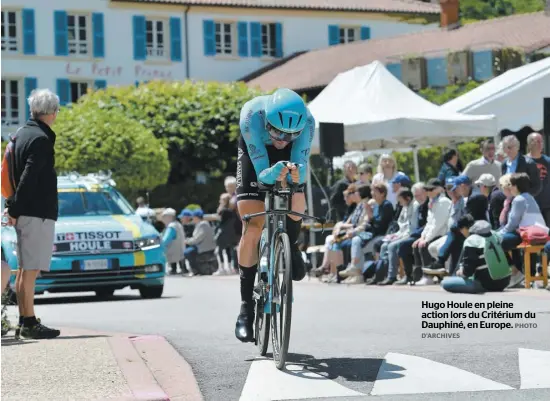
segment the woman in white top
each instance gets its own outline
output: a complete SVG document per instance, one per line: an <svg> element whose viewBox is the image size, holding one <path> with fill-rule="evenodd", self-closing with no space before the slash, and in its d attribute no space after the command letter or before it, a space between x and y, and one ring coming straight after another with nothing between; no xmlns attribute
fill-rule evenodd
<svg viewBox="0 0 550 401"><path fill-rule="evenodd" d="M387 197L386 199L391 202L393 207L395 208L397 201L397 194L393 191L392 186L390 183L397 175L404 175L404 173L398 171L397 164L395 158L389 154L384 154L380 157L377 169L377 174L375 174L372 180L372 185L379 183L385 183L388 189Z"/></svg>

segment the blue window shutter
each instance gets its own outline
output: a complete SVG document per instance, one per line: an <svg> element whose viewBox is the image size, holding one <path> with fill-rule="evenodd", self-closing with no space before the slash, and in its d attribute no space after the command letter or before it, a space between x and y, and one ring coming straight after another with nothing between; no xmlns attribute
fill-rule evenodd
<svg viewBox="0 0 550 401"><path fill-rule="evenodd" d="M61 105L65 105L69 103L70 103L70 81L67 79L58 79L57 82L57 93L59 97Z"/></svg>
<svg viewBox="0 0 550 401"><path fill-rule="evenodd" d="M389 64L386 65L387 70L398 79L401 80L402 80L402 67L400 61L399 63L395 63Z"/></svg>
<svg viewBox="0 0 550 401"><path fill-rule="evenodd" d="M95 89L103 89L107 87L107 83L106 80L95 80L94 85Z"/></svg>
<svg viewBox="0 0 550 401"><path fill-rule="evenodd" d="M36 54L35 35L35 26L34 9L23 9L22 12L23 38L23 53L29 55Z"/></svg>
<svg viewBox="0 0 550 401"><path fill-rule="evenodd" d="M238 36L238 53L240 57L248 57L249 53L248 48L248 24L245 22L239 22L237 26Z"/></svg>
<svg viewBox="0 0 550 401"><path fill-rule="evenodd" d="M447 61L445 57L438 57L436 58L432 58L426 59L427 77L427 82L429 87L443 87L448 85L447 65Z"/></svg>
<svg viewBox="0 0 550 401"><path fill-rule="evenodd" d="M28 77L24 79L25 91L26 115L27 120L30 116L30 112L28 102L27 100L33 90L37 88L37 78L33 77Z"/></svg>
<svg viewBox="0 0 550 401"><path fill-rule="evenodd" d="M181 18L171 17L170 20L170 28L171 48L170 46L171 54L171 60L175 62L182 62L182 46L181 23Z"/></svg>
<svg viewBox="0 0 550 401"><path fill-rule="evenodd" d="M146 21L145 16L139 15L135 15L133 18L133 28L134 50L134 60L146 60Z"/></svg>
<svg viewBox="0 0 550 401"><path fill-rule="evenodd" d="M104 26L104 18L103 13L93 13L92 16L93 41L93 56L96 58L104 58L105 56Z"/></svg>
<svg viewBox="0 0 550 401"><path fill-rule="evenodd" d="M486 51L473 52L473 67L474 71L473 76L474 80L479 81L485 81L493 78L493 50L486 50Z"/></svg>
<svg viewBox="0 0 550 401"><path fill-rule="evenodd" d="M370 31L370 27L366 26L362 26L360 31L361 39L362 40L366 40L370 39L371 35Z"/></svg>
<svg viewBox="0 0 550 401"><path fill-rule="evenodd" d="M215 24L213 20L203 20L203 30L204 52L204 56L213 56L216 54L215 37Z"/></svg>
<svg viewBox="0 0 550 401"><path fill-rule="evenodd" d="M276 38L276 42L275 47L276 45L275 57L280 58L284 57L283 56L283 43L282 28L282 24L280 23L276 23L275 26Z"/></svg>
<svg viewBox="0 0 550 401"><path fill-rule="evenodd" d="M329 25L328 30L328 36L329 46L336 45L340 43L339 37L340 35L339 30L339 26L335 25Z"/></svg>
<svg viewBox="0 0 550 401"><path fill-rule="evenodd" d="M55 42L55 56L68 56L68 37L67 16L67 12L60 10L56 10L54 13L54 20Z"/></svg>
<svg viewBox="0 0 550 401"><path fill-rule="evenodd" d="M260 22L251 22L250 25L251 48L251 57L261 57L262 53L261 36L261 26Z"/></svg>

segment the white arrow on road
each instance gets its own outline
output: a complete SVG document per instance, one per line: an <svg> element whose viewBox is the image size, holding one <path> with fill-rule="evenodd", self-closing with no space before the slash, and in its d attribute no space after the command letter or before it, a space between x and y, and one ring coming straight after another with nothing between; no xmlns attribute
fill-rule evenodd
<svg viewBox="0 0 550 401"><path fill-rule="evenodd" d="M378 374L370 395L407 394L473 391L500 390L512 390L512 387L487 379L467 371L451 366L420 357L395 353L388 353L385 357Z"/></svg>
<svg viewBox="0 0 550 401"><path fill-rule="evenodd" d="M519 360L519 367L521 379L520 389L545 388L550 388L550 351L544 351L519 348L518 352Z"/></svg>
<svg viewBox="0 0 550 401"><path fill-rule="evenodd" d="M279 371L272 360L257 360L251 363L249 372L241 394L240 401L261 401L305 399L327 397L337 397L362 396L363 394L347 388L323 376L309 371L301 365L286 365L286 371Z"/></svg>

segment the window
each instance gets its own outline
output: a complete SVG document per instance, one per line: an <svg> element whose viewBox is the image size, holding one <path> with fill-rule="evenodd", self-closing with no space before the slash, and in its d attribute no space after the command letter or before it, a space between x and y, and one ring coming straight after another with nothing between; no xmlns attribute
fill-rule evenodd
<svg viewBox="0 0 550 401"><path fill-rule="evenodd" d="M21 98L21 86L19 80L9 79L2 79L1 84L1 108L2 126L16 126L20 124L21 120L21 112L20 108Z"/></svg>
<svg viewBox="0 0 550 401"><path fill-rule="evenodd" d="M67 17L68 43L69 55L88 55L89 51L88 30L89 24L87 15L69 14Z"/></svg>
<svg viewBox="0 0 550 401"><path fill-rule="evenodd" d="M350 43L355 41L359 39L360 35L359 34L359 30L358 28L350 27L340 27L339 30L339 43L341 44Z"/></svg>
<svg viewBox="0 0 550 401"><path fill-rule="evenodd" d="M267 24L262 24L261 27L262 52L262 56L275 57L277 52L276 45L276 23L269 23Z"/></svg>
<svg viewBox="0 0 550 401"><path fill-rule="evenodd" d="M11 52L19 52L19 32L20 28L18 14L16 11L10 11L2 10L1 19L1 33L2 37L1 41L1 50Z"/></svg>
<svg viewBox="0 0 550 401"><path fill-rule="evenodd" d="M75 103L82 95L86 94L89 84L88 82L70 82L70 97L69 102L71 103Z"/></svg>
<svg viewBox="0 0 550 401"><path fill-rule="evenodd" d="M147 56L153 58L164 58L168 56L168 51L167 51L165 42L166 26L165 21L161 20L146 20L146 44Z"/></svg>
<svg viewBox="0 0 550 401"><path fill-rule="evenodd" d="M227 55L233 54L233 40L234 24L230 23L220 22L215 22L215 34L216 54Z"/></svg>

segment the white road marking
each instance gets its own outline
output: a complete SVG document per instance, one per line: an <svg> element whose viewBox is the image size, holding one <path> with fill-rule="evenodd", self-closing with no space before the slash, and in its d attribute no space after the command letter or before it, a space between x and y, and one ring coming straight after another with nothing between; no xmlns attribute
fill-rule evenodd
<svg viewBox="0 0 550 401"><path fill-rule="evenodd" d="M550 351L545 351L519 348L518 352L519 362L519 368L521 380L520 389L546 388L550 388Z"/></svg>
<svg viewBox="0 0 550 401"><path fill-rule="evenodd" d="M272 360L256 360L251 363L250 369L240 397L240 401L265 401L305 399L327 397L339 397L362 396L363 394L347 388L333 381L318 374L308 371L303 365L287 365L287 371L279 371Z"/></svg>
<svg viewBox="0 0 550 401"><path fill-rule="evenodd" d="M493 390L513 390L512 387L490 380L458 368L419 357L395 353L388 353L385 357L378 374L370 395L405 394L434 393L443 392L482 391Z"/></svg>

